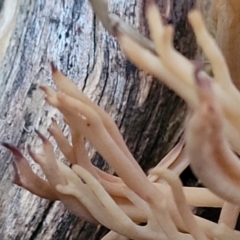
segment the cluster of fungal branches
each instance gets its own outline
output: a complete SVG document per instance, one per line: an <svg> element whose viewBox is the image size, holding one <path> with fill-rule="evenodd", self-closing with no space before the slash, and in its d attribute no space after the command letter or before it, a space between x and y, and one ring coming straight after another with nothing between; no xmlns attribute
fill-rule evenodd
<svg viewBox="0 0 240 240"><path fill-rule="evenodd" d="M155 168L151 169L146 176L128 149L114 121L97 105L89 99L66 77L52 63L52 76L58 90L56 91L47 86L40 86L46 95L45 101L62 113L65 123L69 126L71 134L71 143L66 139L54 118L48 131L70 163L70 167L55 158L54 150L49 140L36 129L37 134L42 141L43 149L42 155L36 153L28 146L29 155L41 168L46 178L42 179L33 172L28 162L18 149L9 143L3 143L15 156L13 163L15 172L14 183L43 198L60 201L73 213L94 223L103 225L112 230L102 239L169 240L183 239L188 240L201 240L208 239L221 240L240 239L240 232L234 230L239 211L240 201L240 165L239 160L235 153L240 154L240 112L237 110L240 102L240 96L239 92L232 82L225 59L214 40L207 31L200 13L196 10L190 11L188 18L196 37L198 43L211 64L214 77L207 75L199 61L191 62L174 49L172 44L173 30L172 26L164 24L157 8L153 1L148 1L146 13L152 40L147 39L137 33L116 17L107 13L107 6L99 0L91 2L93 8L109 32L115 35L122 49L126 55L135 65L160 79L164 83L178 94L189 105L190 113L185 128L184 140L176 145ZM94 147L116 172L117 176L110 175L92 165L85 148L85 140L89 141ZM191 211L189 206L202 207L218 207L222 208L218 224L208 220L195 216ZM189 164L195 174L206 188L186 187L182 186L179 175Z"/></svg>

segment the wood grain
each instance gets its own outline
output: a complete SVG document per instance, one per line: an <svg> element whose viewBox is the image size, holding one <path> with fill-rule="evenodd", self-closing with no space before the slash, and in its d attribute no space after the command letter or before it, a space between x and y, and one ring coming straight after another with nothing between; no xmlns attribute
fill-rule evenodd
<svg viewBox="0 0 240 240"><path fill-rule="evenodd" d="M41 142L34 133L34 128L40 129L46 135L52 116L57 119L65 135L69 137L68 129L62 121L60 114L45 103L43 93L38 89L38 85L54 85L51 79L50 62L53 61L60 70L70 78L94 101L104 108L116 122L130 149L145 170L155 165L177 140L181 131L186 108L183 102L164 86L150 76L139 70L124 57L118 45L113 37L109 36L93 15L91 8L86 0L51 1L35 0L19 0L16 18L16 24L6 53L0 68L0 141L10 142L17 146L28 158L34 170L41 176L41 172L26 153L26 147L29 142L35 151L41 151ZM14 239L34 240L61 239L100 239L106 230L90 224L81 220L67 212L60 203L43 200L12 184L13 170L11 165L12 155L2 147L0 148L0 238L5 240ZM173 0L171 14L168 21L175 25L176 31L174 43L177 49L189 57L194 58L196 50L196 45L186 18L187 10L193 6L195 0ZM110 11L119 15L127 22L147 35L148 32L144 15L144 1L130 0L117 0L110 2ZM106 170L112 171L99 155L92 148L88 151L92 159L93 163ZM60 161L64 159L53 141L56 151L56 156ZM158 1L161 6L167 3L163 0Z"/></svg>

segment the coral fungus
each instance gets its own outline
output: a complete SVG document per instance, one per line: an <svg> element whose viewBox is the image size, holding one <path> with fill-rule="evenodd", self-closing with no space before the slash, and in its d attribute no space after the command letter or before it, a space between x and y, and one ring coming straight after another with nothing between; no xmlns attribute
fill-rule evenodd
<svg viewBox="0 0 240 240"><path fill-rule="evenodd" d="M240 94L232 82L225 59L214 40L208 33L200 13L195 10L191 11L188 16L199 45L211 64L214 76L213 78L207 75L198 63L191 62L174 49L172 45L173 27L164 24L156 6L152 1L148 2L146 15L150 29L152 41L143 37L124 24L120 19L107 13L107 6L100 1L91 1L94 10L109 32L115 35L122 49L128 58L136 65L157 77L187 102L191 111L185 127L184 142L179 142L161 162L146 175L137 163L125 144L113 120L97 105L91 101L67 78L52 64L52 75L58 91L46 86L40 86L41 90L46 94L45 100L63 114L64 120L70 129L72 140L70 144L63 134L54 118L48 132L55 139L59 148L71 164L70 167L55 159L53 148L48 139L36 130L37 134L42 141L44 155L36 154L29 145L28 150L31 157L41 167L46 177L45 181L35 174L20 151L10 144L2 143L15 155L14 166L15 174L14 183L41 197L52 200L60 200L71 212L92 222L101 224L112 230L104 239L114 239L118 236L122 235L129 239L149 240L204 239L240 239L240 234L235 228L237 214L231 214L231 212L239 212L240 201L239 180L240 165L239 160L235 153L240 154L239 140L240 130L238 106L240 102ZM117 176L110 175L93 166L88 158L84 142L84 138L88 140L116 172ZM196 206L221 207L222 211L218 224L193 215L189 206ZM196 175L207 188L183 187L178 176L189 164Z"/></svg>

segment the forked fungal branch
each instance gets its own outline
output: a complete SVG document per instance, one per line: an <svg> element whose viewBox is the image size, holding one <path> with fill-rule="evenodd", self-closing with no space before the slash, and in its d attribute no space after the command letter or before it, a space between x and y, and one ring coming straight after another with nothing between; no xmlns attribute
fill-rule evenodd
<svg viewBox="0 0 240 240"><path fill-rule="evenodd" d="M66 77L52 63L52 76L58 91L46 86L40 86L41 90L46 94L45 100L63 114L64 119L70 130L72 141L66 139L56 121L52 118L52 124L48 130L62 152L71 164L71 168L55 159L53 148L50 142L43 134L36 130L37 134L42 141L44 155L37 154L28 146L30 157L42 168L47 180L42 179L33 172L27 161L18 149L8 143L3 143L15 156L13 163L15 174L14 183L41 197L51 200L59 200L74 214L97 224L102 224L113 231L102 239L115 239L122 234L126 239L147 240L175 240L240 239L240 233L234 230L240 204L240 163L234 152L240 154L239 142L240 138L240 113L238 109L240 102L240 94L232 82L226 62L216 43L207 31L200 13L195 10L191 11L188 16L199 45L210 62L214 73L214 78L210 77L197 65L187 59L174 49L172 45L173 27L164 24L157 8L153 1L148 2L146 14L150 28L152 41L145 38L133 30L119 19L107 13L107 6L101 1L91 1L91 3L97 15L110 33L114 34L126 55L134 64L157 77L186 101L192 111L190 118L186 123L186 130L183 142L178 143L166 157L146 176L128 149L113 120L98 106L89 99ZM118 177L106 173L93 166L88 158L84 142L86 138L117 173ZM188 206L195 206L222 207L222 212L219 220L219 224L194 216ZM183 187L178 176L189 163L195 174L204 184L207 188ZM144 226L138 225L145 222Z"/></svg>

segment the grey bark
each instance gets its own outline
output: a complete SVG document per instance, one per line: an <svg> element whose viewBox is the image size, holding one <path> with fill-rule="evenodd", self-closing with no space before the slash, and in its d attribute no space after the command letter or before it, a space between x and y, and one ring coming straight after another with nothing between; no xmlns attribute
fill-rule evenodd
<svg viewBox="0 0 240 240"><path fill-rule="evenodd" d="M45 135L50 124L51 117L57 118L65 135L68 136L68 130L61 120L60 114L45 103L43 93L38 89L38 85L54 85L51 79L50 62L53 61L62 72L68 76L94 101L104 108L116 122L126 142L134 156L145 170L156 164L176 142L181 133L186 108L183 102L157 80L139 70L125 58L114 38L108 35L96 19L87 0L50 1L36 0L19 0L19 4L16 25L3 61L0 67L0 141L12 142L27 156L26 147L29 142L36 151L41 151L41 142L34 133L34 128L40 129ZM10 153L1 147L0 156L0 239L6 240L13 239L35 240L58 239L99 239L107 231L103 228L99 228L80 219L66 211L59 202L49 202L31 194L25 190L13 185L11 181L13 176L12 157ZM196 50L194 38L186 19L187 11L194 6L194 0L172 0L172 8L168 21L176 27L176 32L174 42L176 48L190 58L194 58ZM145 1L129 0L115 0L110 2L110 10L120 16L127 22L146 35L148 31L144 17ZM91 150L93 163L106 170L111 170L98 154ZM40 169L28 157L33 169L42 176ZM159 0L158 4L163 13L167 1ZM59 160L64 158L56 148L56 155Z"/></svg>

